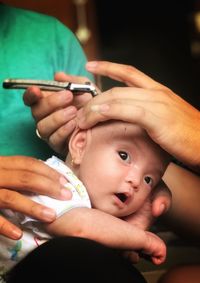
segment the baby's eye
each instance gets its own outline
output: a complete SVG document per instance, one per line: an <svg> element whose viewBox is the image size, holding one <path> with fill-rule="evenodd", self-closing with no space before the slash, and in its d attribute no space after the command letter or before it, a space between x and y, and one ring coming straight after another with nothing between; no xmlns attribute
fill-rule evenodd
<svg viewBox="0 0 200 283"><path fill-rule="evenodd" d="M118 153L121 159L127 162L130 162L130 157L128 153L124 151L119 151Z"/></svg>
<svg viewBox="0 0 200 283"><path fill-rule="evenodd" d="M144 179L147 184L152 186L153 184L153 179L151 177L147 176L146 175Z"/></svg>

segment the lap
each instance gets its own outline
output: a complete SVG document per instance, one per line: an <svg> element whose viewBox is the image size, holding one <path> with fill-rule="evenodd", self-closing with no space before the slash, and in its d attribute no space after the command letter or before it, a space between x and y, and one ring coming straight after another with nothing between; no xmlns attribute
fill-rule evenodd
<svg viewBox="0 0 200 283"><path fill-rule="evenodd" d="M59 283L60 282L80 282L80 280L96 283L101 282L108 283L113 282L134 283L145 283L146 281L135 267L131 263L121 256L119 252L113 249L104 246L96 242L86 239L71 237L62 237L58 238L55 238L47 242L40 246L23 259L20 263L16 265L10 273L7 279L7 283L24 282L49 282L47 283L55 282Z"/></svg>

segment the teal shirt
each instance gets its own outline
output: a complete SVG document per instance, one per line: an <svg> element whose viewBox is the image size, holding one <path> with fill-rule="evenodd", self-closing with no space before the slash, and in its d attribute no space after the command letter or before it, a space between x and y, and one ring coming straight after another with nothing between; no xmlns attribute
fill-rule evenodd
<svg viewBox="0 0 200 283"><path fill-rule="evenodd" d="M86 76L92 79L91 75L85 71L86 57L77 39L71 31L55 18L46 15L11 7L0 3L0 155L25 155L45 159L54 153L49 148L47 144L39 140L35 133L35 123L31 115L30 108L25 106L22 97L24 90L6 90L2 88L3 79L10 78L48 79L54 80L54 73L58 71L63 71L70 74Z"/></svg>

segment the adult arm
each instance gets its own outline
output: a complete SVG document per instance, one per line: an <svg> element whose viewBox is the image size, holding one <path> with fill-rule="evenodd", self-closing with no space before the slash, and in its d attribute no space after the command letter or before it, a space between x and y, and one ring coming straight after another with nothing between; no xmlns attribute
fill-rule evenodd
<svg viewBox="0 0 200 283"><path fill-rule="evenodd" d="M163 179L170 188L173 197L171 207L168 211L164 217L169 227L178 234L182 237L193 240L199 242L200 232L200 177L193 173L173 163L171 163L168 168L164 175Z"/></svg>
<svg viewBox="0 0 200 283"><path fill-rule="evenodd" d="M76 208L66 213L57 219L53 222L49 224L45 225L48 232L55 235L60 236L72 236L86 238L99 242L107 246L114 248L125 250L141 250L145 253L149 255L154 264L161 264L165 260L166 254L166 247L163 241L153 233L145 231L141 229L136 226L131 225L125 221L103 212L95 209L80 208Z"/></svg>
<svg viewBox="0 0 200 283"><path fill-rule="evenodd" d="M63 199L67 199L71 198L71 193L64 188L64 184L66 184L67 180L57 172L42 162L33 158L21 156L12 156L8 157L4 156L0 156L0 208L5 210L5 208L20 212L45 222L52 222L56 216L54 210L34 202L19 192L34 192L40 194L48 195L54 198ZM22 232L20 228L11 223L1 215L0 218L0 234L16 240L22 236Z"/></svg>
<svg viewBox="0 0 200 283"><path fill-rule="evenodd" d="M79 121L78 123L81 128L88 128L100 121L111 119L118 119L138 124L144 128L155 142L159 144L164 149L181 161L199 169L200 165L200 153L199 149L200 133L200 112L168 88L157 82L135 68L131 66L101 61L103 62L92 62L87 64L87 70L97 75L103 75L122 82L130 87L121 87L113 88L94 98L78 114Z"/></svg>

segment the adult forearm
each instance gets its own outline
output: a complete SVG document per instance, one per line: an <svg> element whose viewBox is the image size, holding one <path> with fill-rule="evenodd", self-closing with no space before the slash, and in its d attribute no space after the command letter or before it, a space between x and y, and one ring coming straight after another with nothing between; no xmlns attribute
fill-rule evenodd
<svg viewBox="0 0 200 283"><path fill-rule="evenodd" d="M171 163L166 172L163 178L165 182L171 190L172 194L172 204L171 208L165 217L168 224L174 231L184 237L195 238L199 238L200 234L200 181L200 177L189 171L175 164Z"/></svg>

